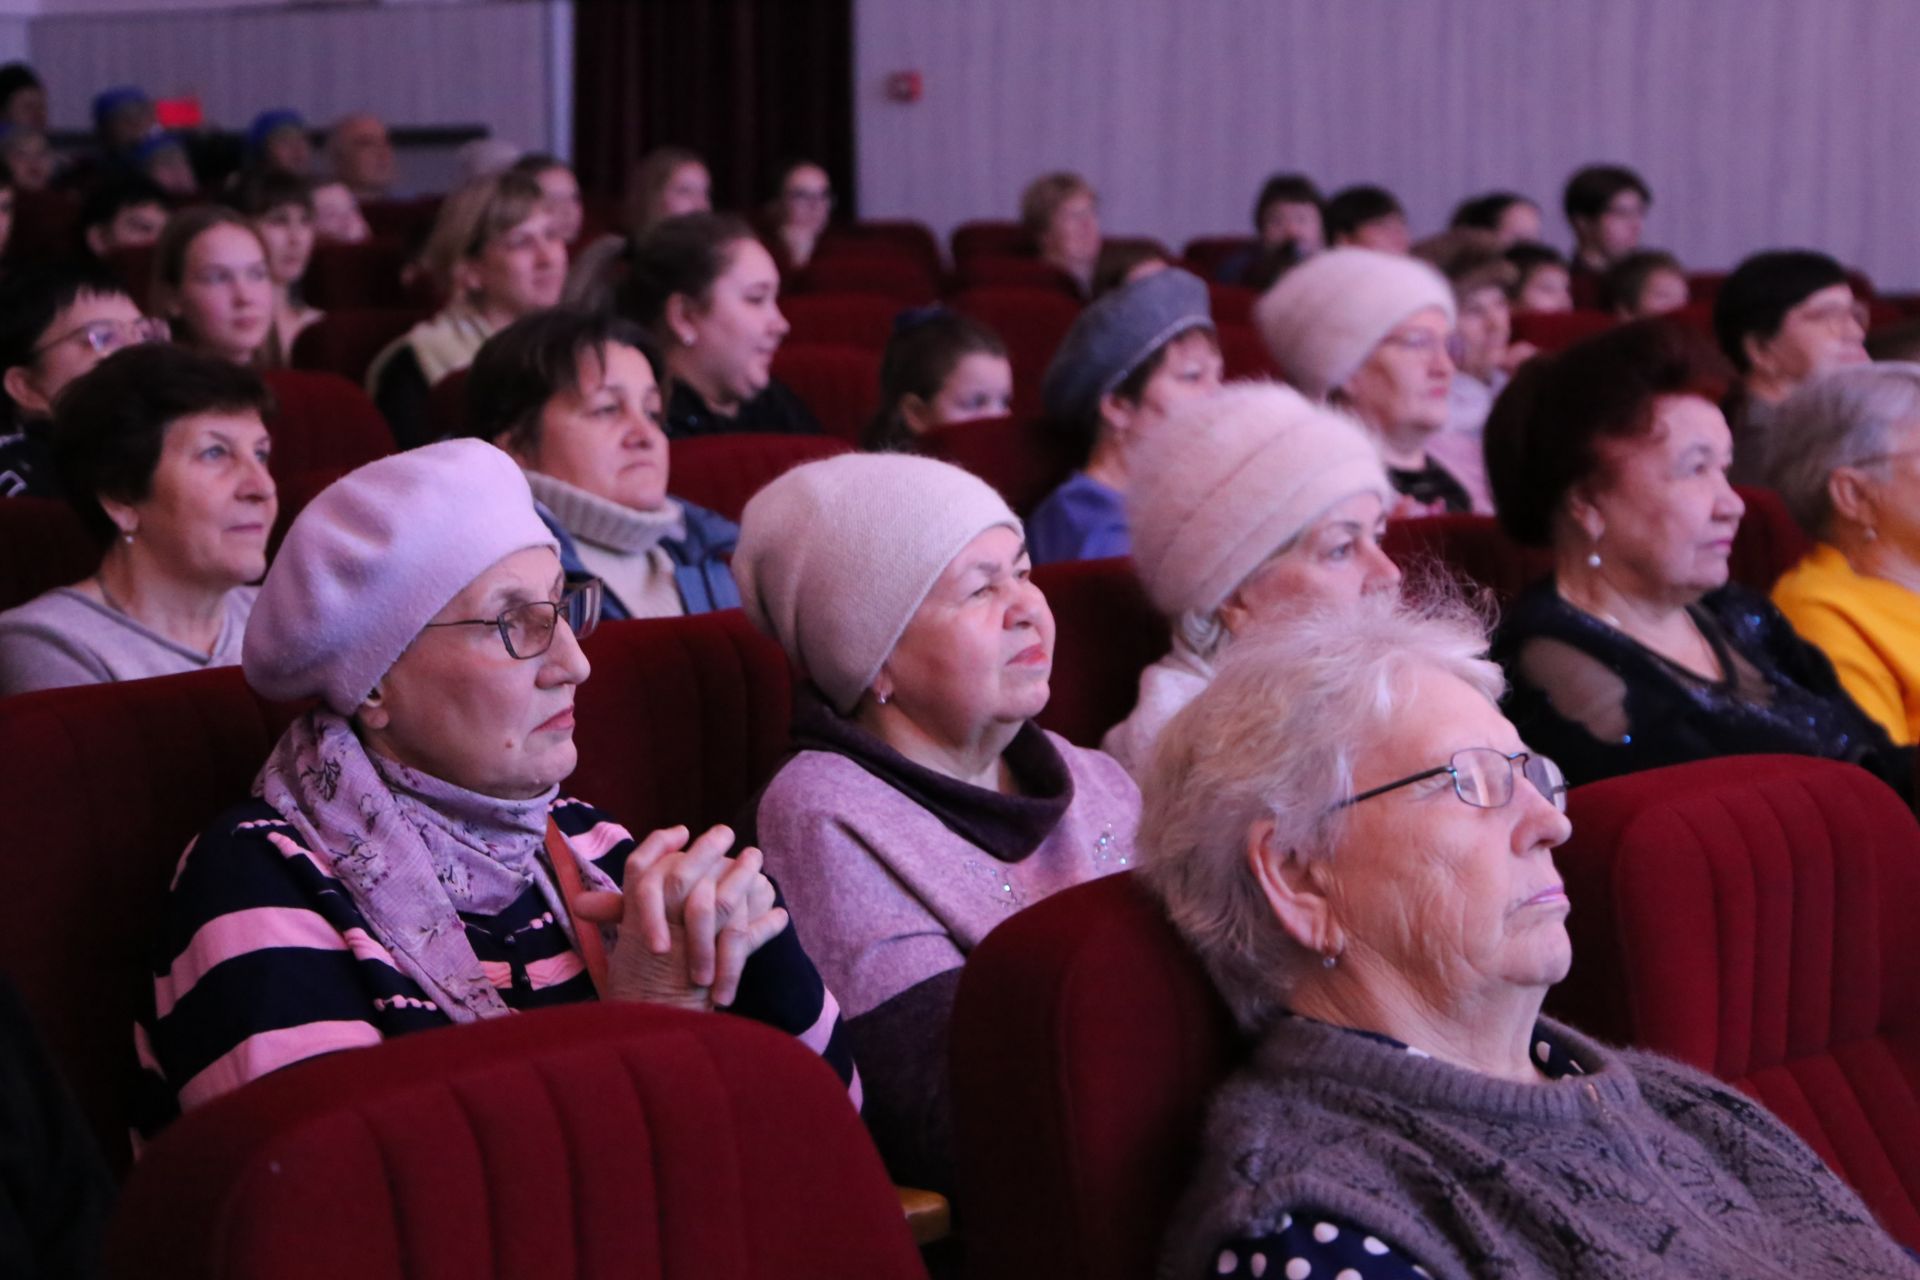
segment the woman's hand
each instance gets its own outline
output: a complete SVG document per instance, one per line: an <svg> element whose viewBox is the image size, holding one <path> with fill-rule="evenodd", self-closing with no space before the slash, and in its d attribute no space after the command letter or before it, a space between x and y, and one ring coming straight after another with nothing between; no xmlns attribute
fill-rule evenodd
<svg viewBox="0 0 1920 1280"><path fill-rule="evenodd" d="M734 839L729 827L714 827L688 845L688 829L683 826L651 832L627 858L621 893L601 891L580 894L572 903L577 922L617 925L617 938L609 963L607 998L647 1001L703 1010L732 1004L748 957L787 927L787 911L776 906L773 885L761 872L762 856L752 847L733 860L725 856Z"/></svg>

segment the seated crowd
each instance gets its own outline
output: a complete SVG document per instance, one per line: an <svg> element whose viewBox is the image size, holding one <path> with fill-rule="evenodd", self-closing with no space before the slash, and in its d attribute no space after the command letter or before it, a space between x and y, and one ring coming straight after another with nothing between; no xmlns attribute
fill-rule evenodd
<svg viewBox="0 0 1920 1280"><path fill-rule="evenodd" d="M953 299L897 308L878 360L873 414L827 428L860 445L790 467L729 512L689 500L676 441L820 435L829 412L774 372L794 325L783 308L859 229L834 222L834 175L805 159L781 165L753 218L716 210L702 158L670 147L642 159L611 230L560 159L476 149L473 175L418 221L419 253L387 286L419 303L363 369L366 394L393 435L386 455L319 477L274 466L278 381L331 318L318 246L373 245L397 180L385 127L350 116L318 148L298 114L269 110L247 132L244 165L204 201L192 142L158 130L138 89L100 95L96 150L50 178L21 138L45 138L37 81L0 68L4 195L63 187L81 196L71 255L0 254L0 497L68 503L99 551L95 570L0 611L0 696L236 666L260 698L299 707L252 784L182 854L152 940L148 1000L133 1037L144 1134L286 1065L433 1027L600 999L751 1017L799 1040L836 1071L898 1182L955 1189L948 1028L969 955L1006 918L1069 887L1134 868L1214 980L1252 1050L1217 1100L1164 1264L1175 1275L1698 1275L1915 1274L1914 1261L1791 1130L1711 1077L1541 1017L1542 998L1569 971L1568 900L1553 865L1571 786L1704 758L1762 751L1854 762L1915 803L1920 677L1920 365L1867 362L1858 277L1812 249L1755 253L1716 286L1707 336L1682 263L1641 243L1652 192L1631 169L1595 165L1566 184L1571 258L1544 245L1540 205L1504 190L1463 201L1445 232L1419 241L1391 190L1275 174L1254 203L1255 235L1212 262L1104 241L1095 188L1072 172L1038 178L1018 202L1024 289L1073 310L1041 362ZM739 610L785 653L797 689L788 751L729 828L641 830L567 791L587 636L599 622ZM1097 749L1041 727L1056 685L1056 621L1032 567L1122 556L1171 639ZM1493 619L1387 556L1390 525L1434 518L1488 522L1552 566ZM1733 480L1777 490L1813 546L1766 594L1730 582L1729 559L1748 499ZM1014 422L1059 463L1029 500L939 457L952 438ZM1522 328L1582 301L1605 310L1594 333L1542 354ZM70 1229L95 1234L107 1187L88 1167ZM1244 329L1282 379L1228 377Z"/></svg>

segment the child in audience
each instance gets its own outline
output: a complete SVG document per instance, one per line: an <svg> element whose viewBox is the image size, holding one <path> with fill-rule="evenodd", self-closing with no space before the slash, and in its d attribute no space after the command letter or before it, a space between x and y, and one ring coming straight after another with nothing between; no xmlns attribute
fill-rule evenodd
<svg viewBox="0 0 1920 1280"><path fill-rule="evenodd" d="M1543 225L1539 207L1526 197L1510 191L1497 191L1464 200L1455 210L1449 224L1451 229L1485 231L1494 237L1497 249L1505 250L1518 243L1536 241L1542 237Z"/></svg>
<svg viewBox="0 0 1920 1280"><path fill-rule="evenodd" d="M243 179L235 196L235 204L248 219L265 248L272 293L272 321L261 357L266 368L286 367L297 335L322 318L323 312L304 303L299 286L308 269L316 241L315 212L310 181L275 167L257 171Z"/></svg>
<svg viewBox="0 0 1920 1280"><path fill-rule="evenodd" d="M117 250L143 248L156 243L167 221L166 194L150 179L137 174L119 177L96 188L82 205L79 220L80 235L86 249L95 259L104 259Z"/></svg>
<svg viewBox="0 0 1920 1280"><path fill-rule="evenodd" d="M1514 314L1542 314L1567 312L1573 309L1569 269L1565 257L1550 246L1536 242L1521 242L1508 247L1505 257L1516 267L1517 275L1509 291L1510 304Z"/></svg>
<svg viewBox="0 0 1920 1280"><path fill-rule="evenodd" d="M1325 224L1329 243L1334 246L1352 246L1391 254L1406 254L1411 246L1411 233L1404 208L1391 191L1376 185L1355 185L1334 193L1325 206Z"/></svg>
<svg viewBox="0 0 1920 1280"><path fill-rule="evenodd" d="M1663 250L1638 250L1617 261L1601 279L1600 294L1603 307L1622 319L1629 320L1670 313L1688 305L1689 285L1683 266L1675 256Z"/></svg>
<svg viewBox="0 0 1920 1280"><path fill-rule="evenodd" d="M1286 267L1326 247L1324 200L1317 186L1304 174L1282 173L1271 176L1261 188L1252 214L1258 238L1257 243L1226 258L1218 269L1217 278L1220 282L1264 289ZM1255 284L1254 271L1266 259L1269 273L1262 283Z"/></svg>
<svg viewBox="0 0 1920 1280"><path fill-rule="evenodd" d="M242 365L260 365L274 319L273 282L263 239L243 216L225 207L202 205L181 210L170 219L155 248L152 299L154 310L173 324L175 340L187 347Z"/></svg>
<svg viewBox="0 0 1920 1280"><path fill-rule="evenodd" d="M1013 390L1012 372L1004 342L986 326L940 306L903 312L897 319L881 365L881 409L865 431L863 448L881 452L918 452L918 438L935 428L1010 414Z"/></svg>

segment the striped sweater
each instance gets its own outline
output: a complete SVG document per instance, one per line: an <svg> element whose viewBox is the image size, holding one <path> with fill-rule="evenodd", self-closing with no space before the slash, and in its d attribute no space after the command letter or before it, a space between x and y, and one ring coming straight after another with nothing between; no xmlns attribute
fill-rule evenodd
<svg viewBox="0 0 1920 1280"><path fill-rule="evenodd" d="M155 960L151 1002L134 1031L143 1078L139 1127L149 1136L176 1115L290 1063L451 1022L395 964L342 885L298 842L297 831L263 800L256 799L226 812L187 848L175 873ZM536 886L531 885L508 909L491 916L460 914L469 942L505 1003L515 1012L596 998L591 978ZM838 1071L858 1106L861 1092L836 1004L790 926L750 958L732 1011L796 1035ZM636 841L627 830L593 807L564 797L554 802L551 816L570 845L618 883Z"/></svg>

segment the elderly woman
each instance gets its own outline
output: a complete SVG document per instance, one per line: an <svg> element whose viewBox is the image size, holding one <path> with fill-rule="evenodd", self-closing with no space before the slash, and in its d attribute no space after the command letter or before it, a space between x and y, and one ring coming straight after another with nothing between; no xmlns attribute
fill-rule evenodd
<svg viewBox="0 0 1920 1280"><path fill-rule="evenodd" d="M446 197L421 260L448 301L438 314L418 324L374 358L367 376L367 387L403 448L424 442L429 432L428 396L433 385L448 374L466 367L487 338L522 315L558 303L567 274L567 250L538 181L524 173L504 172L469 183Z"/></svg>
<svg viewBox="0 0 1920 1280"><path fill-rule="evenodd" d="M232 363L157 343L120 350L69 384L59 398L51 439L54 464L66 495L105 550L97 572L0 615L0 694L186 672L239 662L242 637L266 563L267 538L277 510L275 485L266 468L270 442L262 420L270 399L257 375Z"/></svg>
<svg viewBox="0 0 1920 1280"><path fill-rule="evenodd" d="M261 359L269 369L288 365L294 342L300 333L321 319L324 312L306 304L301 294L301 283L311 262L316 240L316 218L311 181L278 169L268 169L244 177L234 195L234 204L250 222L263 245L271 286L271 321Z"/></svg>
<svg viewBox="0 0 1920 1280"><path fill-rule="evenodd" d="M1866 362L1864 311L1841 264L1825 254L1800 249L1759 253L1744 260L1727 279L1714 300L1714 333L1722 349L1739 373L1739 381L1723 406L1735 435L1734 479L1743 483L1760 483L1775 408L1790 392L1816 373Z"/></svg>
<svg viewBox="0 0 1920 1280"><path fill-rule="evenodd" d="M1058 269L1073 282L1081 295L1090 297L1103 241L1098 209L1098 197L1092 186L1080 175L1065 171L1046 174L1034 180L1023 192L1020 205L1021 223L1037 248L1041 259Z"/></svg>
<svg viewBox="0 0 1920 1280"><path fill-rule="evenodd" d="M1220 388L1223 365L1205 284L1185 271L1168 269L1116 289L1085 310L1070 328L1043 378L1042 397L1051 423L1070 434L1074 452L1084 459L1079 468L1035 508L1028 524L1029 549L1036 564L1126 555L1130 546L1124 499L1134 473L1133 455L1155 434L1166 429L1167 418L1181 405L1213 394Z"/></svg>
<svg viewBox="0 0 1920 1280"><path fill-rule="evenodd" d="M734 216L703 213L670 218L660 223L632 246L629 274L619 294L619 310L645 327L663 350L667 401L664 427L669 438L737 432L819 433L820 427L804 403L771 375L771 362L790 328L778 305L780 278L772 257L744 221Z"/></svg>
<svg viewBox="0 0 1920 1280"><path fill-rule="evenodd" d="M272 275L263 238L243 215L225 207L205 205L180 210L169 219L154 249L151 309L171 322L175 341L197 351L242 365L261 366L274 320Z"/></svg>
<svg viewBox="0 0 1920 1280"><path fill-rule="evenodd" d="M414 1031L598 997L737 1011L803 1036L851 1077L832 1003L794 935L753 849L729 860L730 831L717 827L689 843L685 827L657 831L638 842L607 815L558 791L575 766L574 699L590 671L577 639L597 618L594 586L565 587L554 538L537 516L519 467L484 441L453 440L377 460L328 487L295 520L267 578L246 636L247 682L267 699L319 701L287 728L255 782L255 797L218 817L190 847L175 875L162 926L151 1006L138 1038L155 1093L188 1110L288 1063Z"/></svg>
<svg viewBox="0 0 1920 1280"><path fill-rule="evenodd" d="M634 323L603 314L558 307L522 318L489 340L474 360L466 389L469 432L505 450L522 465L543 519L555 535L570 582L596 578L602 583L602 615L611 618L677 616L739 606L739 597L728 563L739 529L720 514L668 496L670 462L650 341Z"/></svg>
<svg viewBox="0 0 1920 1280"><path fill-rule="evenodd" d="M1523 367L1495 407L1486 432L1487 460L1500 522L1515 542L1552 549L1554 575L1516 599L1509 610L1495 650L1513 682L1507 712L1532 744L1553 755L1576 783L1705 757L1755 752L1801 754L1856 761L1911 796L1914 759L1848 697L1828 660L1763 599L1728 583L1728 557L1744 505L1727 480L1733 437L1715 403L1726 369L1710 346L1686 326L1656 319L1626 324Z"/></svg>
<svg viewBox="0 0 1920 1280"><path fill-rule="evenodd" d="M1270 351L1289 380L1311 398L1349 410L1373 436L1394 487L1403 498L1392 514L1399 516L1470 511L1473 500L1459 479L1429 454L1429 443L1448 423L1454 364L1448 350L1457 317L1453 289L1431 265L1401 255L1348 247L1321 253L1285 275L1256 305L1255 320Z"/></svg>
<svg viewBox="0 0 1920 1280"><path fill-rule="evenodd" d="M766 487L747 505L735 566L749 618L779 640L805 683L794 725L796 751L758 798L753 822L824 977L843 1002L875 1135L897 1179L938 1189L951 1179L946 1054L948 1017L966 954L1002 919L1059 889L1122 868L1130 861L1139 794L1123 770L1107 756L1074 747L1032 723L1048 699L1055 626L1044 599L1032 583L1018 519L985 483L945 463L906 455L850 454L796 468Z"/></svg>
<svg viewBox="0 0 1920 1280"><path fill-rule="evenodd" d="M1764 458L1763 473L1819 544L1777 582L1771 599L1799 633L1826 653L1851 698L1901 745L1920 740L1920 500L1920 363L1879 363L1836 370L1811 378L1781 403L1775 415L1779 438L1793 444Z"/></svg>
<svg viewBox="0 0 1920 1280"><path fill-rule="evenodd" d="M1370 441L1350 419L1310 403L1291 389L1264 383L1232 384L1212 398L1186 406L1141 450L1139 478L1127 496L1134 566L1153 603L1173 623L1172 651L1143 672L1134 711L1101 742L1137 779L1144 776L1161 729L1212 680L1215 663L1234 641L1288 624L1310 610L1343 608L1365 595L1394 592L1401 573L1378 545L1393 494Z"/></svg>
<svg viewBox="0 0 1920 1280"><path fill-rule="evenodd" d="M1012 407L1013 375L1005 344L995 332L978 322L938 305L903 312L896 320L880 366L880 408L864 434L862 446L871 451L916 452L919 438L935 428L1009 415Z"/></svg>
<svg viewBox="0 0 1920 1280"><path fill-rule="evenodd" d="M1141 830L1142 873L1258 1048L1213 1102L1197 1174L1175 1224L1162 1275L1192 1277L1550 1277L1915 1276L1915 1265L1852 1192L1791 1131L1728 1085L1647 1052L1611 1049L1539 1015L1545 992L1569 972L1568 900L1551 854L1569 835L1562 776L1497 710L1502 681L1476 625L1440 614L1415 614L1382 601L1344 617L1328 617L1235 650L1210 688L1170 726L1147 787Z"/></svg>

